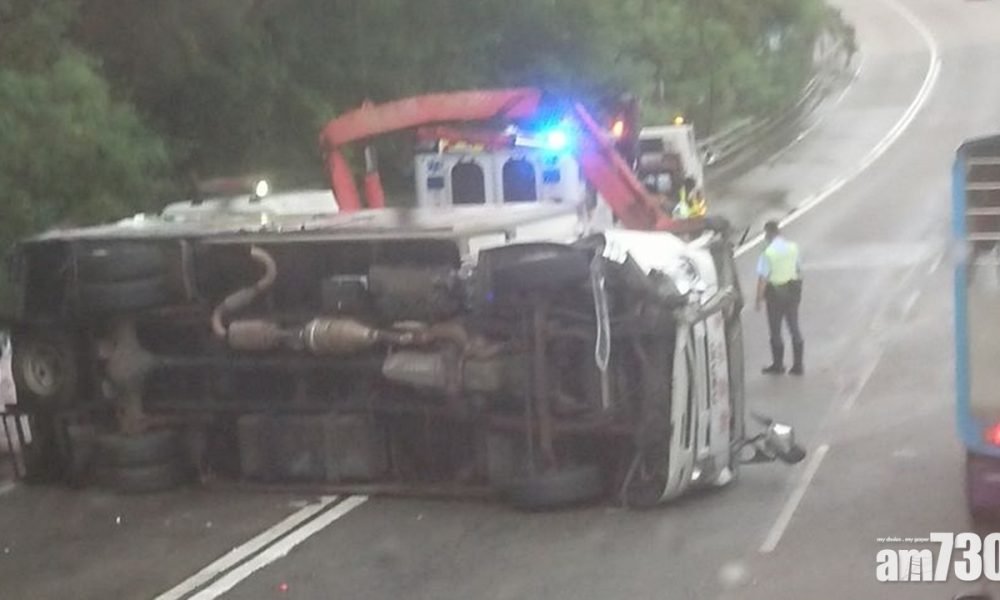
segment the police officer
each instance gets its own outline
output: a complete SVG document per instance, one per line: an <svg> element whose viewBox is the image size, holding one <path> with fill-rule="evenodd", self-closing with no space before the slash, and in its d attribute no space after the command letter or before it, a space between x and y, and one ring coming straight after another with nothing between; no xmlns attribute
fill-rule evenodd
<svg viewBox="0 0 1000 600"><path fill-rule="evenodd" d="M783 320L787 323L792 342L793 362L789 373L800 376L804 371L803 360L803 340L800 332L798 315L802 286L799 251L798 246L781 235L779 225L776 221L768 221L764 227L766 246L758 261L758 283L755 307L759 310L762 303L766 302L772 360L772 364L763 369L764 374L781 374L785 373L784 358L784 347L781 330Z"/></svg>

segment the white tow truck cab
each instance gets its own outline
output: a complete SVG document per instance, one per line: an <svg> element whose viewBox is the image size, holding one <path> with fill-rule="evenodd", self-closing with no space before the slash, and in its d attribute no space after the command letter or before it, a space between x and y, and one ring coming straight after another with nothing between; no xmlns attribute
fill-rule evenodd
<svg viewBox="0 0 1000 600"><path fill-rule="evenodd" d="M516 148L487 151L463 146L445 148L439 152L419 152L415 157L417 205L423 207L439 207L469 205L498 205L531 202L577 204L584 196L586 188L578 163L571 154L554 152L533 148Z"/></svg>
<svg viewBox="0 0 1000 600"><path fill-rule="evenodd" d="M667 185L675 192L688 176L695 180L695 189L704 191L704 163L691 124L681 122L669 125L653 126L642 128L639 135L639 148L636 169L638 177L650 188L659 193L668 193Z"/></svg>

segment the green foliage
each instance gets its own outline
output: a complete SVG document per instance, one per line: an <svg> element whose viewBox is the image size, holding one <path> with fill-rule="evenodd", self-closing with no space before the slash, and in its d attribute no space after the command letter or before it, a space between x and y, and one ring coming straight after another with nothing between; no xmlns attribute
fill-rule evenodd
<svg viewBox="0 0 1000 600"><path fill-rule="evenodd" d="M818 0L343 0L0 0L0 191L3 209L0 243L64 220L91 222L157 205L165 181L262 170L322 174L315 139L324 121L366 99L382 101L422 92L477 87L536 86L591 102L627 90L639 93L646 121L662 121L681 111L694 119L702 134L722 126L731 118L768 111L794 95L810 74L811 46L829 12ZM405 165L406 144L388 145L387 167Z"/></svg>
<svg viewBox="0 0 1000 600"><path fill-rule="evenodd" d="M13 236L40 229L57 222L90 223L139 208L151 206L156 181L167 161L165 147L144 127L130 106L112 101L106 83L95 73L89 59L68 51L47 68L27 73L0 67L0 184L4 210L0 225L0 243L9 242Z"/></svg>
<svg viewBox="0 0 1000 600"><path fill-rule="evenodd" d="M591 101L627 90L642 92L647 120L663 120L680 111L695 117L703 129L713 129L734 117L763 112L777 105L802 86L809 71L810 48L825 10L821 0L624 0L420 0L173 0L164 4L142 0L86 0L77 38L101 58L114 84L129 93L170 141L174 155L198 172L233 172L241 169L315 167L315 135L324 120L367 99L382 101L425 92L464 88L530 85ZM781 47L768 49L768 35L777 35Z"/></svg>
<svg viewBox="0 0 1000 600"><path fill-rule="evenodd" d="M646 96L650 101L645 112L647 120L660 121L677 112L686 114L701 126L702 134L716 129L736 117L760 114L779 106L800 89L810 75L813 42L824 24L825 6L820 0L759 0L751 3L741 0L634 0L629 6L639 26L630 54L653 66L655 76L647 83Z"/></svg>

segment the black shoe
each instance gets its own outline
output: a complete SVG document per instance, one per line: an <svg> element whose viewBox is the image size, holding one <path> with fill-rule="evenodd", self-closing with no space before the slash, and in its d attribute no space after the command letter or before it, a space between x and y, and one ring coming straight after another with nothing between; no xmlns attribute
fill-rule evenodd
<svg viewBox="0 0 1000 600"><path fill-rule="evenodd" d="M775 375L780 375L785 373L785 368L781 365L777 365L773 364L762 369L762 374Z"/></svg>
<svg viewBox="0 0 1000 600"><path fill-rule="evenodd" d="M798 364L793 366L789 369L788 374L795 375L799 376L804 374L804 368L802 364Z"/></svg>

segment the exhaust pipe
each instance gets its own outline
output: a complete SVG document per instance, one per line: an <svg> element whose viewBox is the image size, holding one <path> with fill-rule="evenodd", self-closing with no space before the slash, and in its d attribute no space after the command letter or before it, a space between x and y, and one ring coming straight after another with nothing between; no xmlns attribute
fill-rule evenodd
<svg viewBox="0 0 1000 600"><path fill-rule="evenodd" d="M261 248L254 246L251 250L251 257L264 267L264 273L260 279L252 285L238 290L227 297L213 311L211 323L214 334L221 339L226 340L228 336L228 328L224 322L224 317L228 314L247 308L260 295L273 286L277 275L276 263L271 255Z"/></svg>

